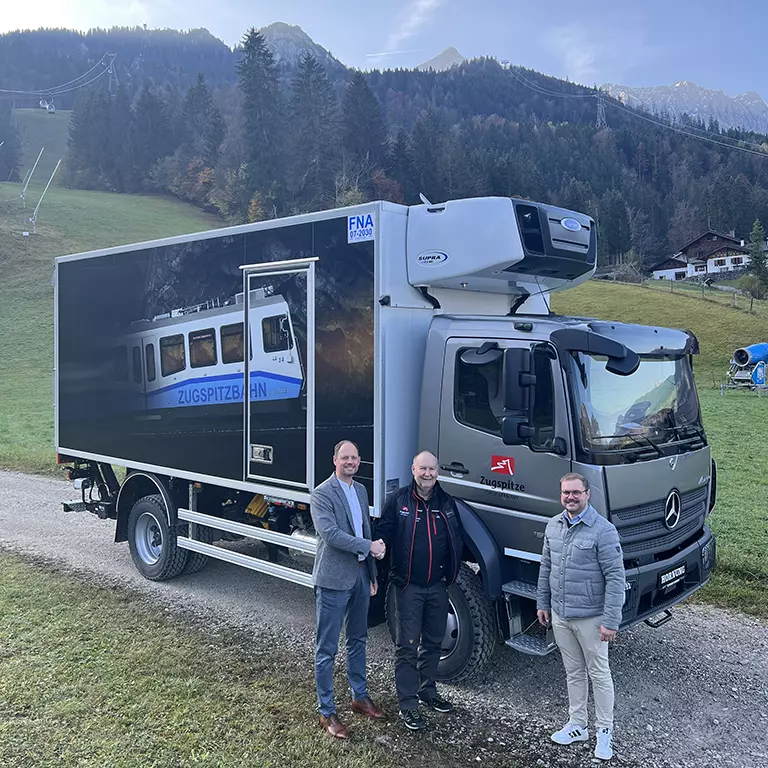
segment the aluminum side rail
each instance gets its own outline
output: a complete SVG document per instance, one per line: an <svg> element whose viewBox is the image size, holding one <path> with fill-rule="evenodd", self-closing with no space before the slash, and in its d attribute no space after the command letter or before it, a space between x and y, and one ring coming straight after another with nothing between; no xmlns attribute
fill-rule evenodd
<svg viewBox="0 0 768 768"><path fill-rule="evenodd" d="M177 543L179 547L230 563L311 588L313 586L311 574L306 573L244 554L232 551L188 537L178 536ZM248 538L258 540L315 555L316 551L316 544L296 539L291 536L215 517L186 509L180 508L177 512L179 520L232 533Z"/></svg>

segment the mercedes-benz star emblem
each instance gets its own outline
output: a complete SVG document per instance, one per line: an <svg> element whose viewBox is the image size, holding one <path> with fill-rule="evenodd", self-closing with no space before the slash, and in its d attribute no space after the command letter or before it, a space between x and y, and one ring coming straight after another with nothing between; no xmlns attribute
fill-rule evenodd
<svg viewBox="0 0 768 768"><path fill-rule="evenodd" d="M675 471L678 461L678 455L674 455L670 457L669 456L668 462L671 469L671 470Z"/></svg>
<svg viewBox="0 0 768 768"><path fill-rule="evenodd" d="M678 524L680 520L682 507L680 494L674 489L668 496L665 504L664 525L670 530L674 529Z"/></svg>

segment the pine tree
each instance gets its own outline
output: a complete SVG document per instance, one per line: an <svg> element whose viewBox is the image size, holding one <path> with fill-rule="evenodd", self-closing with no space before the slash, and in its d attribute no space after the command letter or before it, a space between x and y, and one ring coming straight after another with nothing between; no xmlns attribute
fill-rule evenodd
<svg viewBox="0 0 768 768"><path fill-rule="evenodd" d="M243 97L244 142L247 150L248 182L253 192L274 192L277 180L281 178L283 171L283 144L284 126L282 120L282 107L279 88L277 67L272 53L263 37L254 27L245 34L242 43L242 57L237 66L240 87Z"/></svg>
<svg viewBox="0 0 768 768"><path fill-rule="evenodd" d="M324 69L313 55L306 53L301 58L293 81L289 112L290 116L291 168L290 178L292 190L302 205L311 208L323 207L332 201L334 196L334 178L340 159L338 136L339 121L336 97Z"/></svg>
<svg viewBox="0 0 768 768"><path fill-rule="evenodd" d="M132 163L130 155L130 141L133 117L129 96L124 86L120 85L112 102L112 128L110 138L110 150L113 157L113 168L112 183L117 192L125 192L128 187Z"/></svg>
<svg viewBox="0 0 768 768"><path fill-rule="evenodd" d="M622 256L630 249L630 229L626 203L620 191L616 189L610 189L601 198L599 208L599 236L598 240L600 251L606 258L605 263L611 264L620 263Z"/></svg>
<svg viewBox="0 0 768 768"><path fill-rule="evenodd" d="M373 167L381 167L385 158L387 133L386 126L379 101L369 86L364 75L357 70L346 87L342 106L343 124L343 143L345 151L355 160L368 160Z"/></svg>
<svg viewBox="0 0 768 768"><path fill-rule="evenodd" d="M390 150L388 162L390 176L398 185L402 193L405 203L414 202L417 197L413 192L414 184L414 177L411 146L408 134L404 131L400 131Z"/></svg>
<svg viewBox="0 0 768 768"><path fill-rule="evenodd" d="M22 157L21 148L21 140L18 130L13 122L11 110L7 103L0 103L0 141L2 145L0 149L0 182L9 181L20 181L19 172Z"/></svg>
<svg viewBox="0 0 768 768"><path fill-rule="evenodd" d="M421 114L414 127L411 139L413 168L417 194L421 193L434 203L447 199L447 187L445 173L446 150L444 133L435 113L432 108L428 108Z"/></svg>
<svg viewBox="0 0 768 768"><path fill-rule="evenodd" d="M205 143L205 150L204 159L207 165L213 167L219 161L221 146L226 136L226 125L220 110L216 106L212 106L203 138Z"/></svg>
<svg viewBox="0 0 768 768"><path fill-rule="evenodd" d="M68 155L66 167L66 183L71 186L80 187L95 186L95 177L93 151L95 144L93 132L93 113L96 95L92 90L87 96L81 97L77 100L72 111L70 119L68 144Z"/></svg>
<svg viewBox="0 0 768 768"><path fill-rule="evenodd" d="M764 283L768 283L768 269L766 265L766 255L765 251L766 237L765 229L759 219L755 219L750 235L750 244L749 248L750 256L749 272L753 274Z"/></svg>
<svg viewBox="0 0 768 768"><path fill-rule="evenodd" d="M147 82L143 88L136 102L130 140L132 162L131 177L129 184L131 191L138 191L148 180L150 171L157 160L171 153L170 136L170 125L167 118L163 101L155 93Z"/></svg>
<svg viewBox="0 0 768 768"><path fill-rule="evenodd" d="M204 136L208 127L209 117L214 108L212 96L209 90L203 73L198 73L196 83L188 90L182 107L181 116L182 125L181 132L184 142L193 143Z"/></svg>

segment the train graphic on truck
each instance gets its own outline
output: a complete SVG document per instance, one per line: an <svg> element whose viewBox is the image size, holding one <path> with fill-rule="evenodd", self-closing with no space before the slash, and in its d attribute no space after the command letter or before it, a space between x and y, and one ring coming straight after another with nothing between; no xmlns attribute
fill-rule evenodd
<svg viewBox="0 0 768 768"><path fill-rule="evenodd" d="M133 323L130 330L111 351L114 378L125 383L131 393L130 410L158 410L243 403L245 399L244 362L245 347L242 294L238 294L233 301L218 306L215 300ZM305 378L288 305L283 296L271 294L268 287L251 291L249 314L250 339L248 344L250 361L248 401L294 400L301 395Z"/></svg>

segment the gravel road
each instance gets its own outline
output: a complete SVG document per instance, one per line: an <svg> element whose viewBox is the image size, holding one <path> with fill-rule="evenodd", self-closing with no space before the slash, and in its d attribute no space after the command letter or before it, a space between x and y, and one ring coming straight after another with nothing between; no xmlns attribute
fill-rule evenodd
<svg viewBox="0 0 768 768"><path fill-rule="evenodd" d="M656 631L642 625L619 635L611 656L616 690L616 764L664 768L765 768L768 764L768 625L753 618L719 609L697 605L677 608L674 620ZM57 479L0 471L0 549L22 553L55 564L100 584L128 588L213 627L221 624L250 633L263 631L295 646L297 663L311 664L314 605L311 590L217 561L198 574L159 584L144 580L134 568L126 544L113 545L114 521L102 521L87 513L63 513L59 502L75 497L71 486ZM472 729L473 756L457 748L457 765L502 765L505 751L527 756L532 767L595 766L590 746L560 748L548 743L547 733L562 724L567 712L565 680L559 656L527 657L501 646L484 675L468 684L446 688L445 692L467 716L437 722L433 737L461 743L464 727ZM369 644L370 687L377 699L392 702L392 649L385 627L372 629ZM382 745L411 736L391 722L382 737Z"/></svg>

